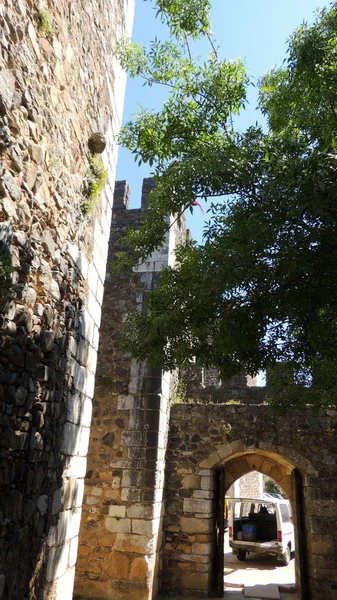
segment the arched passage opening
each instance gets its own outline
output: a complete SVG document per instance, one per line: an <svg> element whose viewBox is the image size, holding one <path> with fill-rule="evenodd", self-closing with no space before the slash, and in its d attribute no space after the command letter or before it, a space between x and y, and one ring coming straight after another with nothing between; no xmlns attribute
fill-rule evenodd
<svg viewBox="0 0 337 600"><path fill-rule="evenodd" d="M299 600L306 599L307 560L304 519L303 498L303 477L308 474L313 474L311 465L302 457L294 455L291 459L282 454L283 448L245 448L240 441L240 446L234 444L229 444L217 450L218 461L214 455L208 459L208 465L211 469L214 485L215 506L212 551L212 572L210 580L210 590L222 598L224 587L224 566L225 498L226 494L236 480L253 471L264 474L274 480L284 491L290 502L295 533L296 559L296 567L295 576L297 596ZM200 466L206 466L205 461ZM235 453L230 451L235 448ZM209 464L214 461L213 465Z"/></svg>
<svg viewBox="0 0 337 600"><path fill-rule="evenodd" d="M253 470L238 478L228 490L225 496L224 573L224 586L228 597L238 594L238 589L247 588L258 585L266 592L274 591L270 587L278 587L282 592L295 593L295 543L294 528L290 503L283 489L272 478L257 471Z"/></svg>

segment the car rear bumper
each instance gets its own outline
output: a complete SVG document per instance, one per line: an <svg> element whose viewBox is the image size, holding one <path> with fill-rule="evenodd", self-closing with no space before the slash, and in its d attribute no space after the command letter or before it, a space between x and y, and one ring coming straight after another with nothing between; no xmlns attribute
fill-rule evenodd
<svg viewBox="0 0 337 600"><path fill-rule="evenodd" d="M230 540L229 544L232 549L234 554L238 554L239 549L248 553L253 553L273 555L278 557L282 557L284 552L282 545L277 542L264 542L260 543L256 542L240 541L234 541Z"/></svg>

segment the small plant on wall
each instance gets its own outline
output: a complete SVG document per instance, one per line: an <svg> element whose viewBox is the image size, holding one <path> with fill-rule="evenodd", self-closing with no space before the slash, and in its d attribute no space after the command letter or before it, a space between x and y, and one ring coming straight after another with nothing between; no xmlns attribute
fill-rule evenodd
<svg viewBox="0 0 337 600"><path fill-rule="evenodd" d="M51 34L53 30L54 26L53 18L50 12L45 9L41 8L38 11L38 34L43 35L48 38Z"/></svg>
<svg viewBox="0 0 337 600"><path fill-rule="evenodd" d="M92 213L95 203L103 189L107 181L107 172L103 164L101 157L97 154L93 154L89 153L87 157L88 158L88 162L86 198L82 204L82 210L86 213Z"/></svg>

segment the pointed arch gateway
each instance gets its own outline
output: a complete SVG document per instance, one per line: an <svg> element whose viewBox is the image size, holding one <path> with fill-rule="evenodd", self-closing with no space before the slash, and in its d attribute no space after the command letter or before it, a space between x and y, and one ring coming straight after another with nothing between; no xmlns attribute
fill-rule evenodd
<svg viewBox="0 0 337 600"><path fill-rule="evenodd" d="M211 554L213 558L211 571L209 591L222 597L224 584L224 499L228 490L235 481L244 475L252 471L257 471L270 477L279 484L286 494L291 504L295 531L296 555L296 586L299 600L307 600L308 596L307 583L307 545L306 541L303 493L304 480L308 477L316 477L317 473L309 461L299 453L285 446L276 445L269 443L262 443L257 446L237 440L223 445L198 464L205 475L205 469L209 470L214 489L212 549Z"/></svg>

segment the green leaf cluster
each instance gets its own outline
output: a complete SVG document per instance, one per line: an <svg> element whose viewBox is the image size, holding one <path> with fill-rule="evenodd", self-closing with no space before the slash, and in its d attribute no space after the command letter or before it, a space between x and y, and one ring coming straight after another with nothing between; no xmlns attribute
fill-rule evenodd
<svg viewBox="0 0 337 600"><path fill-rule="evenodd" d="M123 59L147 84L161 83L169 88L169 98L159 113L141 110L138 116L121 131L121 142L133 152L137 159L153 165L156 187L150 197L149 208L139 232L129 232L126 242L133 253L133 260L143 260L163 241L167 227L167 214L181 214L198 197L210 202L209 221L205 228L203 245L198 246L189 242L178 249L175 268L164 269L161 287L148 296L148 315L133 314L128 317L125 333L125 345L137 356L170 371L187 363L194 357L203 365L217 367L225 379L243 370L251 374L282 362L287 365L287 378L279 374L273 382L273 399L284 405L312 403L318 406L336 402L337 342L337 185L336 181L337 89L337 5L335 1L329 9L322 11L313 25L302 24L289 40L288 57L282 68L274 70L261 79L259 104L269 123L267 132L256 125L241 134L232 130L231 117L244 106L248 81L242 63L222 60L213 51L206 61L192 60L188 47L179 42L175 48L155 41L149 53L129 48ZM127 253L122 262L127 265Z"/></svg>
<svg viewBox="0 0 337 600"><path fill-rule="evenodd" d="M161 20L167 24L172 35L176 37L188 35L195 38L210 31L210 12L211 4L210 0L156 0L157 11L157 15L160 16Z"/></svg>

